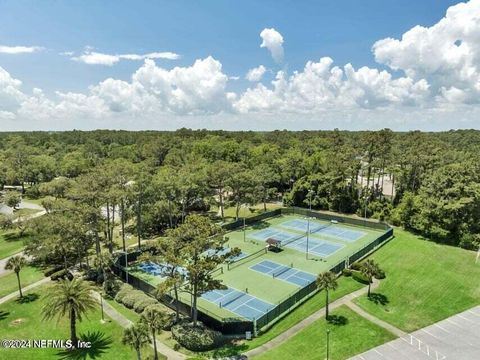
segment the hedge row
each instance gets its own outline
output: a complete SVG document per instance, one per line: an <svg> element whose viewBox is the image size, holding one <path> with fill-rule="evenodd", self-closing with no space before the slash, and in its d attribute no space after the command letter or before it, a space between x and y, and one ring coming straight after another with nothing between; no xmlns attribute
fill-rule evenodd
<svg viewBox="0 0 480 360"><path fill-rule="evenodd" d="M126 308L134 309L135 312L139 313L143 312L146 307L154 304L158 304L158 301L147 295L142 291L133 289L133 287L128 284L123 284L119 291L117 293L115 297L116 301L123 304Z"/></svg>
<svg viewBox="0 0 480 360"><path fill-rule="evenodd" d="M222 333L208 328L200 323L195 327L190 323L181 323L183 324L174 325L171 330L173 338L182 346L192 351L205 351L213 349L221 345L224 341Z"/></svg>

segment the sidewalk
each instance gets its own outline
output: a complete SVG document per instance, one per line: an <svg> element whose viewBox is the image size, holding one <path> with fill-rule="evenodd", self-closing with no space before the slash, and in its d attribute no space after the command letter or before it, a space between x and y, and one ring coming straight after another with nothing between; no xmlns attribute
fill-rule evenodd
<svg viewBox="0 0 480 360"><path fill-rule="evenodd" d="M27 292L27 291L37 287L46 283L50 281L50 277L46 277L34 283L24 287L22 287L22 292ZM19 295L18 291L16 291L2 298L0 298L0 304L7 302L18 297Z"/></svg>
<svg viewBox="0 0 480 360"><path fill-rule="evenodd" d="M126 318L115 309L107 302L104 299L103 306L104 312L114 321L118 323L122 328L127 328L133 325L133 324L130 320ZM170 360L184 360L188 357L183 354L172 349L156 339L157 348L160 353L164 355ZM101 295L97 292L93 291L95 299L100 302ZM150 345L153 347L153 344Z"/></svg>

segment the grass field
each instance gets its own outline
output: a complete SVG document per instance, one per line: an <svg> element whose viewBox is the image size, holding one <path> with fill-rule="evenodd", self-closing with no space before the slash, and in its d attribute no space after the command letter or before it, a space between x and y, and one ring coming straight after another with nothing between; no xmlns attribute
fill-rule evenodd
<svg viewBox="0 0 480 360"><path fill-rule="evenodd" d="M69 339L69 321L64 319L57 323L55 319L47 322L42 320L41 311L49 287L45 286L29 293L31 302L23 303L12 301L2 305L0 312L0 339ZM78 325L78 334L89 334L89 338L97 340L97 347L91 352L97 355L88 357L106 360L130 360L136 358L135 352L127 346L121 344L123 329L115 323L109 320L105 323L101 323L100 306L96 310L92 311L85 320ZM9 358L17 360L24 360L35 359L39 360L57 358L59 350L55 349L1 349L2 358ZM144 356L153 353L149 348L144 348Z"/></svg>
<svg viewBox="0 0 480 360"><path fill-rule="evenodd" d="M326 357L326 333L327 327L330 331L330 360L342 360L394 339L394 335L361 317L346 307L342 306L331 313L339 323L339 325L327 324L323 318L315 322L284 343L273 349L254 358L260 360L297 359L324 360Z"/></svg>
<svg viewBox="0 0 480 360"><path fill-rule="evenodd" d="M395 229L395 238L374 254L371 258L375 259L386 272L387 277L381 283L374 296L376 303L363 297L356 300L357 304L372 314L408 332L412 331L433 323L474 306L480 304L480 263L475 264L475 253L458 248L438 244L424 240L410 233L399 229Z"/></svg>
<svg viewBox="0 0 480 360"><path fill-rule="evenodd" d="M243 207L240 209L239 216L241 218L247 218L258 215L264 212L264 208L263 204L258 204L248 207ZM225 222L230 222L235 220L236 216L236 207L225 207L224 212ZM219 213L219 207L213 205L210 209L209 214L216 218L220 218ZM267 211L274 210L283 206L277 203L267 203Z"/></svg>
<svg viewBox="0 0 480 360"><path fill-rule="evenodd" d="M0 276L0 297L3 297L18 290L18 286L16 274L14 272L10 272ZM22 269L20 273L20 278L22 287L26 286L40 280L44 277L43 273L37 269L29 266Z"/></svg>
<svg viewBox="0 0 480 360"><path fill-rule="evenodd" d="M11 230L7 231L0 231L0 259L5 258L19 252L23 249L24 245L24 241L28 240L28 236L22 236L24 237L19 236L18 231Z"/></svg>

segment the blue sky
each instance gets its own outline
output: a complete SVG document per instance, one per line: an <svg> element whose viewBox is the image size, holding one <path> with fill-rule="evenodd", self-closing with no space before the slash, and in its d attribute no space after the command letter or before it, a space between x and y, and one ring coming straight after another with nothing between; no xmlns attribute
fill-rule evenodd
<svg viewBox="0 0 480 360"><path fill-rule="evenodd" d="M429 0L416 1L384 0L354 1L57 1L0 1L0 46L13 47L17 46L38 47L42 50L26 53L0 53L0 66L11 79L21 81L21 86L13 86L23 94L14 99L18 104L12 106L12 99L4 100L4 129L79 127L82 123L89 127L131 127L133 117L138 122L138 104L145 104L145 97L125 112L111 102L113 96L100 89L94 94L89 90L109 78L125 82L133 86L132 75L143 66L143 60L118 60L114 65L86 64L77 58L86 53L141 55L156 52L169 52L180 55L177 60L154 58L155 67L169 71L175 67L189 69L196 60L211 57L222 66L220 73L231 79L218 85L223 91L206 94L199 91L200 102L195 99L174 99L169 95L157 100L169 102L159 106L148 103L148 115L141 119L143 128L173 128L181 126L238 128L238 117L252 122L247 128L330 128L338 117L354 119L341 125L345 128L360 128L381 127L381 114L388 108L402 118L395 123L385 124L394 128L427 128L436 129L477 126L470 118L478 111L468 96L475 96L463 79L454 79L439 84L449 63L434 69L428 64L422 67L409 64L403 59L405 47L398 44L386 44L374 55L372 47L377 41L388 38L401 39L402 35L418 25L432 29L445 15L447 9L459 1ZM356 72L362 67L388 72L393 79L407 78L413 82L408 91L415 94L399 101L398 83L393 85L395 94L386 99L378 97L352 100L352 85L347 83L348 96L340 99L339 91L330 89L331 101L303 104L301 108L284 102L298 94L282 93L270 83L282 70L285 80L295 86L288 78L296 71L302 73L307 62L319 62L323 56L333 59L330 69L337 65L347 75L344 65L351 64ZM444 120L439 124L416 123L404 117L403 106L408 106L413 118L424 112L429 116L439 109L439 105L417 100L417 90L424 78L430 90L437 89L428 97L437 99L440 94L447 99L446 91L466 115L463 123ZM62 113L63 122L56 122L51 118L58 110L58 92L80 94L109 109L99 109L97 114L71 113L71 119L64 119L68 112ZM54 103L39 120L25 120L26 97L33 95L33 88L43 89L42 95ZM279 62L274 60L268 48L260 48L262 29L274 29L283 39L284 59ZM259 83L245 80L246 71L262 64L266 70ZM247 104L244 95L248 88L254 90L262 86L273 92L268 94L257 92L258 96ZM230 103L224 107L206 104L205 96L211 96ZM183 87L176 77L169 85L169 92ZM478 1L472 0L472 8L462 12L463 17L477 10ZM108 121L91 120L109 110ZM271 96L272 104L258 104L258 100ZM275 111L282 111L282 120L275 123ZM363 84L360 89L367 94L378 90L367 88ZM323 98L324 89L317 88L317 98ZM468 66L477 65L474 53ZM353 101L361 105L357 113L352 105ZM268 119L266 123L258 124L258 117ZM360 121L366 110L369 121ZM454 60L459 67L466 62ZM412 63L419 54L415 52L412 56ZM166 118L165 123L152 118ZM418 33L418 43L422 42L422 35ZM179 109L178 101L186 102ZM466 33L465 45L471 35ZM431 42L442 40L433 36ZM385 58L379 62L376 55ZM442 117L446 107L442 105ZM0 113L2 104L0 91Z"/></svg>

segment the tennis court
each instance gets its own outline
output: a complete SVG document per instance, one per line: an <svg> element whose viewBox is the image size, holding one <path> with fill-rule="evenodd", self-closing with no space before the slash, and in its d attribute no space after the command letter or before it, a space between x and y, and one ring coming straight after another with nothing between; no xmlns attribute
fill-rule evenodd
<svg viewBox="0 0 480 360"><path fill-rule="evenodd" d="M323 228L328 226L331 224L320 224L312 221L308 221L303 219L293 219L295 220L291 220L281 223L280 226L289 229L291 229L304 232L306 233L308 228L311 233L314 232L318 231Z"/></svg>
<svg viewBox="0 0 480 360"><path fill-rule="evenodd" d="M247 319L252 320L256 319L268 312L274 305L266 302L248 294L248 293L231 288L228 288L223 290L212 290L202 295L202 298L206 300L230 311Z"/></svg>
<svg viewBox="0 0 480 360"><path fill-rule="evenodd" d="M273 278L283 280L298 286L304 287L311 283L316 279L315 275L284 265L267 260L265 260L250 267L250 269L272 277Z"/></svg>
<svg viewBox="0 0 480 360"><path fill-rule="evenodd" d="M152 275L157 276L164 277L166 273L170 271L171 267L169 265L165 264L160 264L148 262L144 262L146 263L140 263L138 267L143 271ZM180 267L176 270L182 275L186 275L186 270Z"/></svg>
<svg viewBox="0 0 480 360"><path fill-rule="evenodd" d="M277 230L270 228L268 228L263 230L257 231L251 234L250 237L255 238L253 239L264 241L270 238L283 242L291 239L295 237L296 235L281 230Z"/></svg>
<svg viewBox="0 0 480 360"><path fill-rule="evenodd" d="M343 241L350 242L354 242L358 240L367 235L365 232L357 231L343 228L333 225L323 228L316 232L318 234L323 234Z"/></svg>
<svg viewBox="0 0 480 360"><path fill-rule="evenodd" d="M308 240L308 253L316 255L325 258L330 256L338 251L344 247L343 245L332 243L325 240L319 240L315 239L310 236ZM307 237L303 236L301 239L292 241L285 244L286 247L306 253L307 249Z"/></svg>

